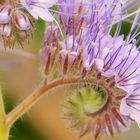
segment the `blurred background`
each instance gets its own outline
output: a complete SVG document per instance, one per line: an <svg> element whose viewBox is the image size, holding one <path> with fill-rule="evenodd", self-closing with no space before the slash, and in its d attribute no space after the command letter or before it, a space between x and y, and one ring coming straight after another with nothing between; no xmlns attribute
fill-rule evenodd
<svg viewBox="0 0 140 140"><path fill-rule="evenodd" d="M5 50L1 43L0 48L0 82L2 86L6 112L10 111L19 103L31 93L41 81L42 74L40 62L39 57L39 51L41 47L41 43L42 33L41 33L44 29L44 25L42 21L39 21L39 26L34 33L34 37L32 41L24 46L24 48L17 47L12 50ZM38 102L34 107L20 119L18 120L12 128L10 134L10 140L80 140L78 139L85 140L95 140L91 135L81 138L78 137L78 133L75 131L71 131L68 126L68 122L63 119L61 104L65 95L68 92L62 87L56 89L52 91ZM128 132L123 132L117 135L113 138L108 137L104 135L100 140L139 140L140 134L140 130L135 123L133 124ZM127 33L131 27L129 25L124 23L125 28L123 28L122 33Z"/></svg>

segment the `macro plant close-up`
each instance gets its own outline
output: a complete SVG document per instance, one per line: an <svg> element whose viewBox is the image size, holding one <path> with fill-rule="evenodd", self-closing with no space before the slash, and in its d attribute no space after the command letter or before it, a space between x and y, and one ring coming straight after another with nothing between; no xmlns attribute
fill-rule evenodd
<svg viewBox="0 0 140 140"><path fill-rule="evenodd" d="M0 3L0 140L77 140L81 139L88 140L94 140L99 139L104 140L108 139L111 140L129 140L133 139L138 140L140 135L140 43L140 0L1 0Z"/></svg>

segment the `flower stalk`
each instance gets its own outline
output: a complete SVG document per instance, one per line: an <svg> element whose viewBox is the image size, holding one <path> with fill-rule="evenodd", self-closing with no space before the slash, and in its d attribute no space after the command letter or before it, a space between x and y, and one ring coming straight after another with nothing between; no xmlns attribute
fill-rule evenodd
<svg viewBox="0 0 140 140"><path fill-rule="evenodd" d="M47 83L46 81L42 83L41 84L33 93L22 102L12 111L8 114L7 113L6 120L6 125L9 127L11 127L16 120L18 119L32 107L42 96L46 94L46 92L50 90L59 86L61 86L67 84L67 85L69 84L73 84L86 83L84 82L91 83L96 82L94 78L82 79L84 78L78 77L70 77L72 78L60 79L56 80L50 83Z"/></svg>

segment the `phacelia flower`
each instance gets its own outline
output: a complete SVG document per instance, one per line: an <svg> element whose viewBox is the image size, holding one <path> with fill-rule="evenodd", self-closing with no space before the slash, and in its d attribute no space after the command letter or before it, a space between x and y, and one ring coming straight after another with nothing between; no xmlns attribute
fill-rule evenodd
<svg viewBox="0 0 140 140"><path fill-rule="evenodd" d="M126 95L127 96L123 98L121 102L121 104L120 111L123 115L128 116L137 122L137 123L140 128L140 90L139 88L137 89L130 94Z"/></svg>
<svg viewBox="0 0 140 140"><path fill-rule="evenodd" d="M60 26L64 35L63 37L59 36L56 37L56 30L50 29L50 26L46 27L46 37L45 42L47 43L42 50L42 60L50 71L50 62L54 62L53 65L55 73L55 79L69 77L78 77L79 79L77 88L72 95L68 96L64 105L66 107L65 113L66 117L71 123L73 127L80 131L80 137L91 131L96 139L103 133L106 133L112 136L118 131L128 130L131 120L131 118L140 124L139 115L139 99L138 90L140 86L139 78L140 80L140 53L137 47L140 40L136 38L139 34L139 26L136 25L139 21L139 10L138 10L130 31L127 37L120 35L121 26L121 22L118 23L116 30L113 36L110 35L110 30L113 23L119 19L124 11L125 3L127 1L112 0L114 1L89 1L85 2L81 0L77 1L67 0L59 0L57 4L59 16ZM52 73L47 74L47 79ZM56 50L53 54L54 47L54 45ZM50 54L54 56L56 57L50 57ZM64 13L68 13L67 17ZM49 32L50 34L50 38L48 38ZM125 106L127 110L124 110ZM50 43L49 39L52 40Z"/></svg>
<svg viewBox="0 0 140 140"><path fill-rule="evenodd" d="M50 0L52 1L48 0L20 0L21 5L26 8L29 13L36 19L38 20L40 18L46 21L52 22L53 20L54 22L54 17L52 15L49 11L48 8L49 8L55 4L57 0Z"/></svg>
<svg viewBox="0 0 140 140"><path fill-rule="evenodd" d="M94 0L96 1L90 0L85 0L87 1L79 0L75 1L71 0L59 0L58 3L59 12L62 13L68 13L68 15L66 17L65 14L61 14L60 19L62 25L65 30L66 33L72 34L73 32L77 33L81 30L83 26L92 26L92 28L90 28L94 33L96 35L100 29L98 28L104 28L101 30L107 30L110 24L116 21L114 20L119 20L120 18L124 13L124 11L122 11L122 7L125 5L125 1L115 0L111 1L103 0Z"/></svg>

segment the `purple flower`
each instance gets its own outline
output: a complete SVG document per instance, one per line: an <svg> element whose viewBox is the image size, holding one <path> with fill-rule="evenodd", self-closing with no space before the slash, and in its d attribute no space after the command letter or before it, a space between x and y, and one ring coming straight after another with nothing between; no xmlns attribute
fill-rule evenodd
<svg viewBox="0 0 140 140"><path fill-rule="evenodd" d="M36 19L38 20L40 18L46 21L52 22L53 20L54 22L54 17L52 15L49 11L48 8L49 8L56 3L56 0L52 0L50 3L50 0L20 0L21 5L26 8L29 13Z"/></svg>
<svg viewBox="0 0 140 140"><path fill-rule="evenodd" d="M90 0L85 1L81 0L74 1L72 0L58 0L58 12L60 13L60 17L61 23L66 33L72 34L73 32L78 33L82 27L87 27L91 26L90 31L92 28L92 33L93 31L95 38L100 29L101 32L101 29L99 28L102 28L102 31L106 32L111 24L111 23L117 21L115 20L119 20L123 13L122 9L122 5L123 5L121 1L117 0L107 1L109 0L100 0L96 1ZM69 14L66 17L65 13Z"/></svg>
<svg viewBox="0 0 140 140"><path fill-rule="evenodd" d="M127 94L125 98L122 99L120 109L121 114L126 115L124 116L128 116L137 122L137 123L140 128L140 88L137 89L130 94Z"/></svg>
<svg viewBox="0 0 140 140"><path fill-rule="evenodd" d="M140 114L140 92L139 94L140 88L140 52L137 46L140 40L136 38L139 34L139 26L137 26L137 22L139 21L139 12L140 14L139 10L138 12L131 27L130 32L126 38L125 40L123 36L121 36L117 33L120 29L119 24L118 25L119 28L117 29L114 37L108 36L102 36L98 38L93 42L91 42L91 45L85 49L87 53L85 57L82 58L85 63L84 67L89 70L88 67L92 72L92 68L96 67L99 72L100 72L102 76L109 78L113 78L114 79L112 83L110 83L109 87L115 87L120 90L125 93L126 96L121 100L121 104L120 108L121 114L122 114L133 119L134 120L140 125L140 118L139 120ZM115 90L113 94L118 94Z"/></svg>
<svg viewBox="0 0 140 140"><path fill-rule="evenodd" d="M128 129L130 122L130 117L135 120L139 123L137 116L135 115L138 110L138 105L137 107L127 100L132 98L132 96L135 92L140 86L140 81L139 83L140 75L140 53L138 47L137 49L140 39L137 39L139 32L140 27L137 25L139 21L139 16L140 10L137 10L136 16L133 23L129 33L125 38L123 35L119 35L122 27L122 20L117 25L114 35L111 36L110 33L113 23L120 20L125 10L126 5L121 3L123 1L115 0L110 1L106 0L101 0L95 1L89 0L85 2L81 0L76 1L70 0L59 0L57 4L58 6L58 18L60 22L60 26L64 35L63 37L57 36L60 32L55 27L49 26L46 28L46 32L45 45L42 51L43 55L42 59L44 60L46 69L50 69L51 66L49 61L54 59L53 64L56 68L55 70L59 78L60 77L65 78L65 76L77 76L85 80L85 85L88 81L88 79L93 78L92 83L88 83L99 88L93 90L93 93L97 92L97 98L99 93L107 98L106 102L102 105L103 102L99 99L92 97L90 99L88 103L87 100L90 95L81 95L85 97L85 102L76 101L78 107L79 107L76 111L72 108L76 114L79 110L78 119L73 113L70 108L69 116L72 123L74 122L79 124L82 118L80 117L87 117L87 121L82 122L81 126L76 125L78 130L79 128L82 135L86 134L89 130L93 130L93 133L96 139L101 133L106 133L113 136L115 131L121 130ZM94 114L92 109L94 103L102 103L101 106L96 108ZM80 95L74 99L78 100L82 97ZM123 111L126 106L130 106L124 112ZM51 52L54 48L56 49L55 53ZM72 105L76 102L70 102ZM93 103L93 98L94 98L95 102ZM133 109L129 108L133 106ZM78 105L81 104L80 108ZM59 63L61 67L58 66ZM86 111L82 109L86 109Z"/></svg>
<svg viewBox="0 0 140 140"><path fill-rule="evenodd" d="M96 66L100 72L102 72L103 75L109 77L113 76L113 74L114 70L110 68L114 66L114 64L113 63L110 67L111 60L112 61L111 59L113 59L113 53L117 50L119 46L122 46L124 41L123 42L123 37L120 36L120 37L113 38L109 35L105 35L107 36L104 36L100 38L95 41L91 42L91 43L88 47L84 49L83 62L85 62L84 67L84 68L88 69L92 67L93 67L94 64L96 64Z"/></svg>

